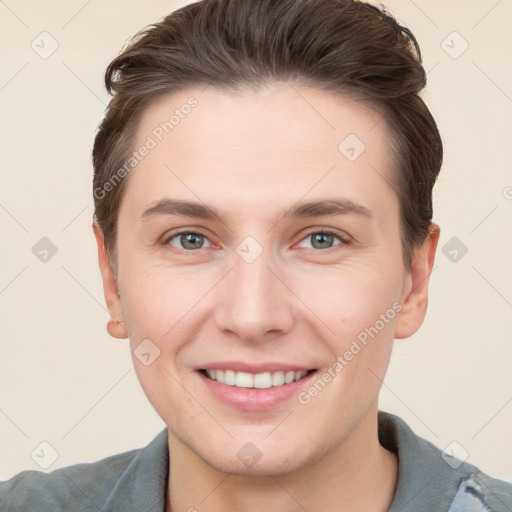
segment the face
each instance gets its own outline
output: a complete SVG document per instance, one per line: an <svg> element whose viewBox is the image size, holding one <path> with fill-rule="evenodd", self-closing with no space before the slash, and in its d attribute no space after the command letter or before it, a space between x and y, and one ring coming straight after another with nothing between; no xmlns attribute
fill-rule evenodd
<svg viewBox="0 0 512 512"><path fill-rule="evenodd" d="M411 271L403 267L399 225L399 202L394 188L389 136L385 120L362 103L314 89L296 89L287 84L274 84L257 91L229 94L209 87L172 93L150 106L142 117L133 147L151 147L129 176L118 216L118 274L115 282L103 251L100 255L106 297L113 316L124 320L126 332L111 331L118 337L129 336L136 373L147 396L168 427L171 442L186 448L190 455L221 471L243 474L282 474L307 467L355 438L365 418L377 411L377 395L389 361L393 338L410 336L420 325L425 313L429 263L433 262L432 244L419 252ZM172 129L161 127L177 109ZM247 463L251 457L261 457L256 464Z"/></svg>

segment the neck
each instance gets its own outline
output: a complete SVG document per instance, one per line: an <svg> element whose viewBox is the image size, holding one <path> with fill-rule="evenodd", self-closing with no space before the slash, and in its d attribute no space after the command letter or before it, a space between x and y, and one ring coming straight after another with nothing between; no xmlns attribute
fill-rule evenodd
<svg viewBox="0 0 512 512"><path fill-rule="evenodd" d="M306 510L310 512L339 512L341 503L345 512L364 510L370 512L384 512L388 510L394 495L398 474L398 462L396 456L382 447L378 442L377 413L376 407L367 414L352 433L334 450L320 457L318 461L291 473L278 475L256 476L238 475L220 472L207 464L169 432L170 464L166 512L185 510L199 510L207 512L219 512L227 510L294 512Z"/></svg>

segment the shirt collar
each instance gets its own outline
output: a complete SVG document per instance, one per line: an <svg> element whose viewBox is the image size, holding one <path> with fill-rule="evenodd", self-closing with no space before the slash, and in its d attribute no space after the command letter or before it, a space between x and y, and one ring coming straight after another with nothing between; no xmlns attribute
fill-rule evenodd
<svg viewBox="0 0 512 512"><path fill-rule="evenodd" d="M169 469L168 431L166 427L145 447L141 449L128 465L118 480L103 508L104 512L115 512L132 510L140 512L165 512L166 495Z"/></svg>
<svg viewBox="0 0 512 512"><path fill-rule="evenodd" d="M461 481L461 471L454 471L442 457L442 453L436 446L424 439L417 436L401 418L389 413L378 411L379 442L382 446L397 455L399 465L397 486L389 512L400 512L404 510L427 510L431 512L446 511L452 502ZM134 510L146 512L165 512L166 496L169 471L168 431L166 427L145 447L138 451L118 480L104 506L104 512L116 512L120 510ZM469 464L464 464L463 468L478 470Z"/></svg>
<svg viewBox="0 0 512 512"><path fill-rule="evenodd" d="M394 496L388 512L402 512L408 510L427 510L431 512L445 512L450 508L461 482L471 474L477 474L481 472L475 466L460 461L456 469L448 463L454 461L432 443L416 435L402 418L379 410L378 416L379 432L379 441L382 446L397 455L398 461L398 479Z"/></svg>

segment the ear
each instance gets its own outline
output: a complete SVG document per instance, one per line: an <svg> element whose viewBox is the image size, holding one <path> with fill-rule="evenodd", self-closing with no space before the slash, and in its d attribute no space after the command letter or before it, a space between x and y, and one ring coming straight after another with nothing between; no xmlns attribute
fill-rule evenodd
<svg viewBox="0 0 512 512"><path fill-rule="evenodd" d="M395 325L395 332L394 337L399 339L408 337L415 333L423 323L427 311L428 301L428 288L430 275L432 271L437 246L440 234L440 229L438 225L432 222L429 228L429 233L423 244L415 249L411 268L407 276L402 303L403 308L398 315Z"/></svg>
<svg viewBox="0 0 512 512"><path fill-rule="evenodd" d="M104 242L104 236L95 218L92 225L98 248L98 255L100 270L102 278L105 299L111 318L107 324L107 330L112 337L120 339L124 339L128 337L123 315L121 299L119 295L117 280L111 267L107 248Z"/></svg>

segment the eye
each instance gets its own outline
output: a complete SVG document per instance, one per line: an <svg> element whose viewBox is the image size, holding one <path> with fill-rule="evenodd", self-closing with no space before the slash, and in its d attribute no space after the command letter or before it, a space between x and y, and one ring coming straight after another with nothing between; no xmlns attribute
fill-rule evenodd
<svg viewBox="0 0 512 512"><path fill-rule="evenodd" d="M178 249L184 251L190 251L199 250L207 247L211 247L211 243L206 236L201 233L193 231L187 231L183 230L167 237L162 243L165 245L169 244ZM309 239L311 240L310 248L327 251L339 245L348 245L351 241L346 239L335 231L328 229L320 229L322 230L312 231L306 235L306 237L302 239L301 243ZM332 245L336 238L339 242Z"/></svg>
<svg viewBox="0 0 512 512"><path fill-rule="evenodd" d="M311 239L311 245L309 248L324 250L328 250L338 245L348 245L350 242L342 237L334 231L327 229L323 229L318 231L313 231L308 233L306 237L301 240L303 241ZM339 240L340 243L333 245L334 238L335 239Z"/></svg>
<svg viewBox="0 0 512 512"><path fill-rule="evenodd" d="M164 245L169 244L178 249L188 251L196 250L204 248L203 244L206 240L210 243L206 237L206 236L200 233L191 231L181 231L170 236L165 239Z"/></svg>

